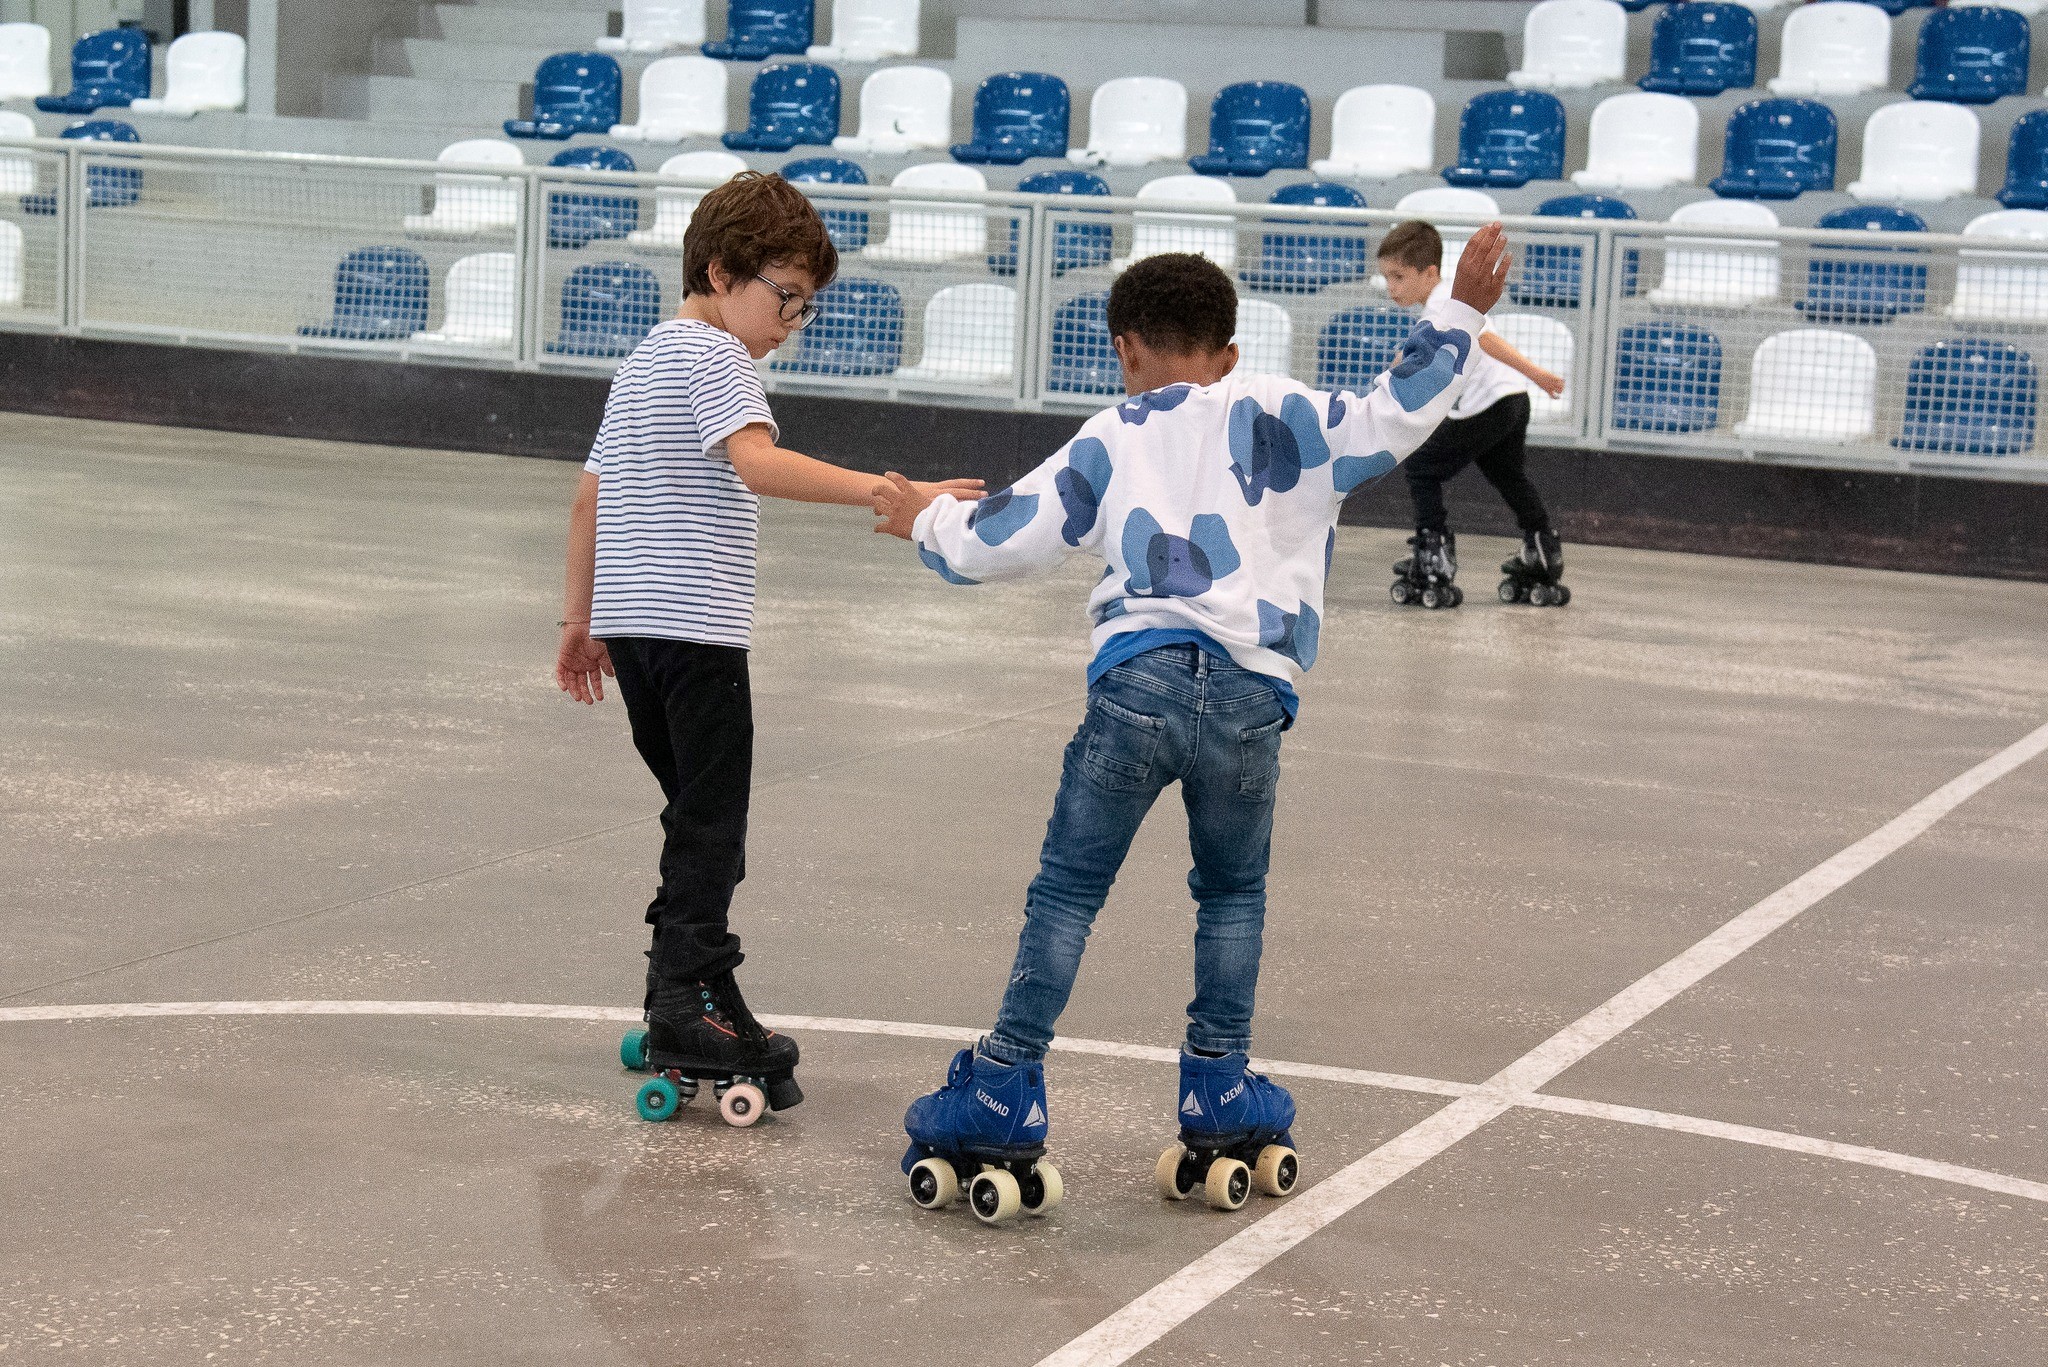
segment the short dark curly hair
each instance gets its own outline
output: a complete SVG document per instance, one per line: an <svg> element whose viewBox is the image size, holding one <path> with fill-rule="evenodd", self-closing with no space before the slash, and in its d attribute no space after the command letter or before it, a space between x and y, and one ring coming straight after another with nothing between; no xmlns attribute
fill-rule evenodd
<svg viewBox="0 0 2048 1367"><path fill-rule="evenodd" d="M1229 276L1206 257L1184 253L1164 253L1141 258L1116 279L1110 291L1107 306L1107 325L1112 336L1133 335L1158 352L1183 355L1219 351L1230 344L1237 331L1237 297Z"/></svg>
<svg viewBox="0 0 2048 1367"><path fill-rule="evenodd" d="M701 295L713 293L708 268L714 259L739 283L752 279L766 264L783 263L805 270L820 291L831 282L838 270L838 255L818 212L804 195L782 176L744 171L707 193L693 208L684 241L683 268L685 293Z"/></svg>

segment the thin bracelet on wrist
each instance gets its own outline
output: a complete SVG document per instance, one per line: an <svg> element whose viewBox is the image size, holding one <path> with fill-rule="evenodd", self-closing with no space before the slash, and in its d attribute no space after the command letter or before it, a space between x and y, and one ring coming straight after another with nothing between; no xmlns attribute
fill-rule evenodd
<svg viewBox="0 0 2048 1367"><path fill-rule="evenodd" d="M564 619L557 622L558 628L573 625L589 625L590 619Z"/></svg>

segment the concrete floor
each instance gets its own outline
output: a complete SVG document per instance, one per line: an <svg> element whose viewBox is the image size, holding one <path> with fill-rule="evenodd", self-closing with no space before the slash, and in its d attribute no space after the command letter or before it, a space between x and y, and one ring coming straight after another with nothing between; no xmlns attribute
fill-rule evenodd
<svg viewBox="0 0 2048 1367"><path fill-rule="evenodd" d="M0 1358L105 1363L1034 1363L1283 1204L1260 1198L1238 1216L1159 1201L1149 1171L1174 1128L1171 1066L1139 1057L1055 1054L1052 1139L1070 1194L1053 1218L996 1230L910 1206L896 1174L901 1106L941 1076L951 1043L833 1029L803 1030L805 1106L742 1132L695 1108L664 1127L637 1121L608 1020L305 1014L26 1020L21 1008L95 1003L377 1001L635 1007L658 802L614 700L581 710L548 682L571 465L10 417L0 427L0 1205ZM1501 543L1468 540L1469 604L1454 615L1392 609L1384 593L1397 534L1345 529L1303 721L1287 742L1258 1035L1266 1057L1425 1079L1412 1087L1293 1077L1308 1186L1444 1107L1425 1080L1475 1085L1750 906L2048 720L2048 587L1574 547L1569 610L1509 610L1490 600ZM1301 1242L1136 1354L1138 1364L2040 1364L2048 1341L2048 1187L2012 1192L1662 1127L1516 1107ZM751 873L737 908L751 998L763 1011L976 1028L993 1010L1081 686L1083 565L1046 584L951 590L848 511L772 508L754 672L760 730ZM2047 760L2033 761L1562 1076L1551 1093L1882 1149L2037 1184L2048 1182ZM1165 804L1142 835L1097 933L1065 1029L1082 1038L1170 1047L1190 988L1184 839Z"/></svg>

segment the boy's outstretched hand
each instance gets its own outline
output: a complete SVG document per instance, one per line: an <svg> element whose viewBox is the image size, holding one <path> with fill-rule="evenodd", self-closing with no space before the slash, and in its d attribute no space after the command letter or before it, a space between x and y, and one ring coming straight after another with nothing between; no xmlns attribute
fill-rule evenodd
<svg viewBox="0 0 2048 1367"><path fill-rule="evenodd" d="M1451 293L1452 298L1482 313L1488 312L1500 300L1513 261L1501 223L1494 222L1481 227L1467 242L1456 270Z"/></svg>
<svg viewBox="0 0 2048 1367"><path fill-rule="evenodd" d="M985 493L985 481L978 479L959 479L936 482L914 482L895 472L887 472L876 488L873 507L877 520L873 531L909 540L917 517L939 497L952 497L966 501L978 501Z"/></svg>

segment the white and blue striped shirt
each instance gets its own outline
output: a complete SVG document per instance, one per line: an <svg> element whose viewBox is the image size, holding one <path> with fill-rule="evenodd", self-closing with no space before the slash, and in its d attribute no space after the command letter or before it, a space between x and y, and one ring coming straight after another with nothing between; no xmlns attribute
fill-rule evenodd
<svg viewBox="0 0 2048 1367"><path fill-rule="evenodd" d="M655 327L621 366L612 383L601 426L584 469L600 477L591 635L598 638L640 636L748 648L754 603L759 502L734 469L722 445L730 435L753 422L775 427L762 384L743 345L732 334L697 320L672 320Z"/></svg>

